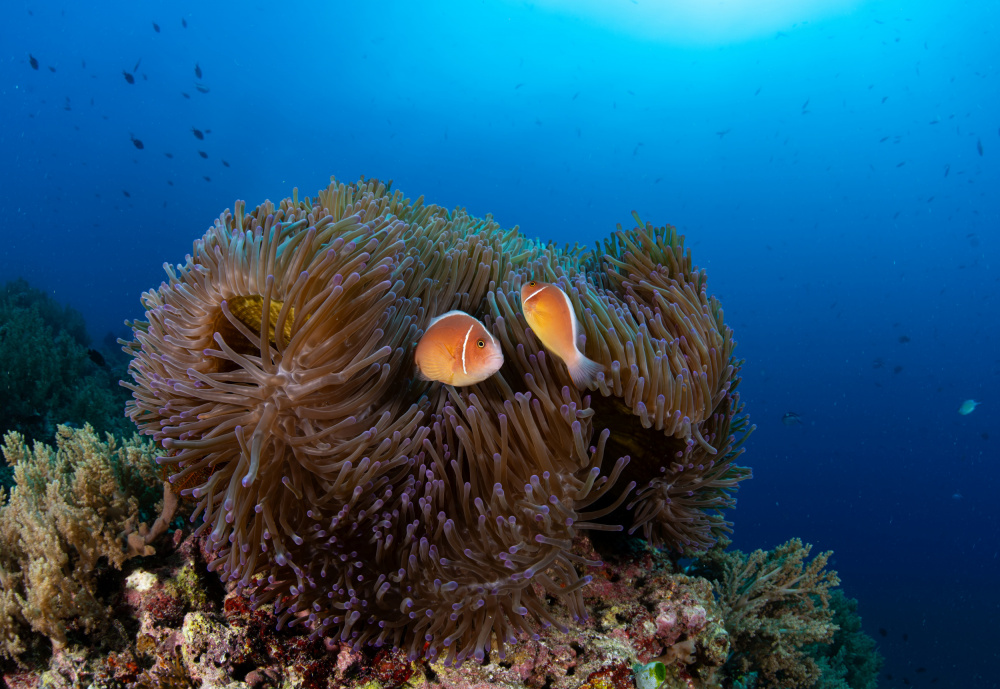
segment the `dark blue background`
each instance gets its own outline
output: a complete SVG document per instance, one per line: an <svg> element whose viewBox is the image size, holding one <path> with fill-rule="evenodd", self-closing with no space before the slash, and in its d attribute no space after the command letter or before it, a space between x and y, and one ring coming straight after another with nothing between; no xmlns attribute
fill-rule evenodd
<svg viewBox="0 0 1000 689"><path fill-rule="evenodd" d="M54 2L7 3L0 29L0 239L0 281L21 276L84 313L96 341L140 313L138 296L162 280L162 261L178 262L217 215L240 197L250 205L324 187L329 176L392 178L405 193L447 206L460 205L549 240L595 242L636 209L646 220L680 226L736 332L745 368L742 392L757 428L745 457L756 477L742 487L735 517L737 547L771 547L795 535L835 553L835 566L888 661L885 671L918 687L996 687L1000 616L1000 532L997 515L1000 357L997 342L1000 115L997 2L842 2L832 10L803 3L747 27L735 1L710 3L712 14L693 18L675 8L691 3L609 0L601 17L549 3L231 3L100 3L100 11ZM972 415L956 413L967 397L984 402ZM785 411L801 414L803 426L782 426ZM142 58L132 85L122 78ZM212 130L199 142L190 129Z"/></svg>

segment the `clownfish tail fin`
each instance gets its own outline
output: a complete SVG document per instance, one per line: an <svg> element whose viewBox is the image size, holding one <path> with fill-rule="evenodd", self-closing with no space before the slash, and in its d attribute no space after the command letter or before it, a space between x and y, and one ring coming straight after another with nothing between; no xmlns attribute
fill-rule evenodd
<svg viewBox="0 0 1000 689"><path fill-rule="evenodd" d="M597 375L605 369L603 365L584 356L585 355L579 354L574 362L568 366L570 375L574 383L578 389L583 389L588 388L596 382Z"/></svg>

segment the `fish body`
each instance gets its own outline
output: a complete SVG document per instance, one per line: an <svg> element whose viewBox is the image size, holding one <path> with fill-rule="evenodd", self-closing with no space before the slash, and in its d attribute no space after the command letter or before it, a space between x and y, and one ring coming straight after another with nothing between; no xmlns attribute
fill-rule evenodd
<svg viewBox="0 0 1000 689"><path fill-rule="evenodd" d="M196 78L201 79L202 77L202 72L200 67L198 63L196 63L194 73L195 71Z"/></svg>
<svg viewBox="0 0 1000 689"><path fill-rule="evenodd" d="M131 141L136 148L141 150L145 147L142 141L136 138L130 134Z"/></svg>
<svg viewBox="0 0 1000 689"><path fill-rule="evenodd" d="M484 381L499 370L504 360L500 344L479 320L462 311L450 311L432 320L416 346L415 361L421 379L441 382L458 387L467 386Z"/></svg>
<svg viewBox="0 0 1000 689"><path fill-rule="evenodd" d="M201 131L196 128L192 127L192 132L195 137L196 138L200 140L204 140L204 135Z"/></svg>
<svg viewBox="0 0 1000 689"><path fill-rule="evenodd" d="M959 415L967 415L973 412L977 406L981 403L971 399L963 401L958 410Z"/></svg>
<svg viewBox="0 0 1000 689"><path fill-rule="evenodd" d="M578 348L579 325L572 305L567 294L557 285L536 281L529 281L521 287L521 301L522 311L529 326L545 348L564 362L575 385L579 388L586 388L593 384L597 376L603 369L602 365L587 358Z"/></svg>
<svg viewBox="0 0 1000 689"><path fill-rule="evenodd" d="M124 70L123 71L123 75L127 83L131 84L135 84L135 80L133 74L130 73Z"/></svg>
<svg viewBox="0 0 1000 689"><path fill-rule="evenodd" d="M786 412L782 418L782 423L787 426L803 425L803 423L800 416L794 412Z"/></svg>
<svg viewBox="0 0 1000 689"><path fill-rule="evenodd" d="M39 64L37 60L34 56L29 53L29 63L32 68L32 69L37 70L39 69Z"/></svg>

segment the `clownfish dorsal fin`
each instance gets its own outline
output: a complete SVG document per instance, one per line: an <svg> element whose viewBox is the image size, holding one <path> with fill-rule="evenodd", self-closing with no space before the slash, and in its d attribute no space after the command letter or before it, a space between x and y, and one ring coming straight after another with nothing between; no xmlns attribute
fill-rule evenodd
<svg viewBox="0 0 1000 689"><path fill-rule="evenodd" d="M471 319L471 316L463 311L459 310L453 310L432 318L428 324L427 329L428 329L436 323L446 318L460 315L463 316L469 316Z"/></svg>

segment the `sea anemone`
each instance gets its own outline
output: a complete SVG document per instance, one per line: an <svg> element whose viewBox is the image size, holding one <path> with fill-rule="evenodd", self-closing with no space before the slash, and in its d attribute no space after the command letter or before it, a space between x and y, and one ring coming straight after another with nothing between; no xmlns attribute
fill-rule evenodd
<svg viewBox="0 0 1000 689"><path fill-rule="evenodd" d="M619 230L601 253L549 247L484 219L407 199L386 184L363 180L351 185L334 182L316 197L264 203L249 214L241 202L218 218L181 266L165 266L169 280L142 296L147 319L133 323L130 418L166 450L160 459L182 496L191 500L216 553L210 567L248 593L258 605L273 602L283 624L307 624L316 634L364 645L403 647L412 658L444 656L449 663L484 655L555 620L547 610L546 594L562 601L575 616L586 615L580 589L590 581L585 569L601 564L575 554L572 542L586 530L642 529L644 536L687 553L707 547L729 526L721 512L732 504L731 492L750 471L733 464L748 428L735 392L738 369L731 332L672 228ZM502 343L506 362L497 375L461 390L416 379L413 351L431 317L460 308L480 319ZM542 350L519 312L520 284L531 278L559 283L569 294L582 324L587 355L606 367L594 391L578 391L563 364Z"/></svg>

